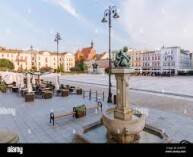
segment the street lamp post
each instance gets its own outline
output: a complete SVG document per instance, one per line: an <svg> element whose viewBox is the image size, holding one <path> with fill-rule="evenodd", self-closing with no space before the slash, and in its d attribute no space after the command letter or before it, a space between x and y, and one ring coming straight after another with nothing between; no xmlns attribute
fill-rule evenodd
<svg viewBox="0 0 193 157"><path fill-rule="evenodd" d="M62 40L60 36L60 32L59 34L58 31L55 37L55 40L53 40L57 42L57 70L56 68L57 72L58 73L59 68L58 63L58 59L59 45L59 40ZM58 84L59 82L59 76L57 76Z"/></svg>
<svg viewBox="0 0 193 157"><path fill-rule="evenodd" d="M58 67L59 69L58 63L58 59L59 45L59 40L62 40L60 36L60 32L59 34L58 31L55 37L55 40L54 40L57 44L57 74L58 72Z"/></svg>
<svg viewBox="0 0 193 157"><path fill-rule="evenodd" d="M102 23L104 23L108 22L109 28L109 89L108 98L107 102L110 103L112 103L112 98L111 85L112 87L111 82L111 71L112 67L111 62L111 27L112 27L111 23L111 19L112 17L115 18L119 18L119 15L118 15L116 6L109 6L109 9L106 9L104 12L104 16L102 20ZM108 17L108 20L105 18Z"/></svg>

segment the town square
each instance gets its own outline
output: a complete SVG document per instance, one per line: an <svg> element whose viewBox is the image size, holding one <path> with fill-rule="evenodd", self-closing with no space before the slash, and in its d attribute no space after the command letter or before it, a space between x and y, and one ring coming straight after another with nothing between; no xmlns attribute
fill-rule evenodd
<svg viewBox="0 0 193 157"><path fill-rule="evenodd" d="M116 144L161 144L178 144L185 146L180 151L166 146L162 152L166 154L174 153L190 153L187 146L193 142L193 48L192 43L193 39L192 32L192 2L184 3L180 0L155 2L147 0L104 1L56 0L22 1L20 4L12 0L8 1L3 0L0 6L2 11L0 25L0 107L0 143L5 144L21 144L17 147L10 145L6 146L6 153L12 153L25 154L26 149L22 144L101 144L105 145Z"/></svg>

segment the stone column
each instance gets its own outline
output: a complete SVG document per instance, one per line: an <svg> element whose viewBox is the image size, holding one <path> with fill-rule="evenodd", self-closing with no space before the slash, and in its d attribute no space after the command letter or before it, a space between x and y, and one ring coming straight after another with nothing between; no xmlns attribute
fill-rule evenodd
<svg viewBox="0 0 193 157"><path fill-rule="evenodd" d="M117 105L114 112L114 118L122 120L127 120L131 119L132 115L131 106L130 106L129 89L129 73L130 75L133 71L133 69L128 69L124 68L122 69L112 69L112 73L115 74L116 80L116 87L117 85L116 96L117 94L116 99Z"/></svg>

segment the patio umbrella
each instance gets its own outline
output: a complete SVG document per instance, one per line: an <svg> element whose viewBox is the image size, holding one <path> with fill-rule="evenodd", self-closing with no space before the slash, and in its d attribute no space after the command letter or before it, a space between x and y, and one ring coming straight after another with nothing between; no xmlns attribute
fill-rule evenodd
<svg viewBox="0 0 193 157"><path fill-rule="evenodd" d="M34 75L32 79L32 84L35 85L36 84L35 77Z"/></svg>
<svg viewBox="0 0 193 157"><path fill-rule="evenodd" d="M24 88L25 84L24 86L24 77L22 73L20 77L21 84L21 88Z"/></svg>
<svg viewBox="0 0 193 157"><path fill-rule="evenodd" d="M40 76L43 75L51 73L49 72L30 72L31 75L35 75L38 76L38 83L40 86Z"/></svg>
<svg viewBox="0 0 193 157"><path fill-rule="evenodd" d="M59 88L58 77L56 75L55 82L55 89L58 90L59 90Z"/></svg>
<svg viewBox="0 0 193 157"><path fill-rule="evenodd" d="M30 76L30 73L28 73L27 76L27 89L28 93L32 92L32 88Z"/></svg>
<svg viewBox="0 0 193 157"><path fill-rule="evenodd" d="M20 85L20 76L19 75L21 74L15 73L16 81L16 87L19 87Z"/></svg>

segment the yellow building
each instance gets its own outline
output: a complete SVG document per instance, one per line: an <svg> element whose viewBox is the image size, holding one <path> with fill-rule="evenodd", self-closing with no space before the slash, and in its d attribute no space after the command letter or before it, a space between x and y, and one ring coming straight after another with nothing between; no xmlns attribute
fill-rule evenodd
<svg viewBox="0 0 193 157"><path fill-rule="evenodd" d="M74 54L68 52L60 53L57 54L57 53L45 51L36 51L32 49L28 50L23 50L7 49L0 47L0 58L3 58L8 59L14 63L15 69L16 70L29 70L33 68L35 68L38 70L43 67L51 67L54 71L59 65L63 65L64 67L64 71L68 72L69 70L70 72L70 68L75 66L75 59Z"/></svg>

